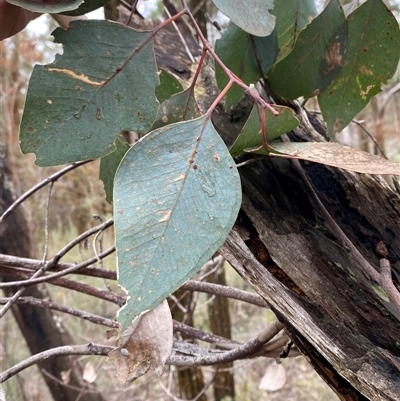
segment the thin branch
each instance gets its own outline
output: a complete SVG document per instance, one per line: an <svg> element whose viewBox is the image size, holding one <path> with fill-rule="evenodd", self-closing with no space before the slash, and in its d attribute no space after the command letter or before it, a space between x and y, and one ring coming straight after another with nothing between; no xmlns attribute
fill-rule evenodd
<svg viewBox="0 0 400 401"><path fill-rule="evenodd" d="M20 372L25 369L31 366L53 357L61 356L80 355L92 355L107 356L109 352L116 348L114 347L97 344L90 343L83 345L63 346L44 351L32 356L17 364L7 370L0 375L0 383L2 383Z"/></svg>
<svg viewBox="0 0 400 401"><path fill-rule="evenodd" d="M73 265L70 267L61 271L51 274L46 275L42 277L37 278L37 274L39 270L30 278L26 280L17 281L4 283L0 283L0 288L13 287L28 286L44 282L49 282L55 279L77 271L78 270L84 267L86 267L98 261L97 257L93 257L86 261L79 264ZM115 247L113 246L102 253L98 257L103 258L111 254L115 251Z"/></svg>
<svg viewBox="0 0 400 401"><path fill-rule="evenodd" d="M374 137L365 127L362 122L355 119L352 119L351 122L354 123L360 127L367 135L373 142L376 147L380 152L385 159L389 159L388 158L382 149L377 141Z"/></svg>
<svg viewBox="0 0 400 401"><path fill-rule="evenodd" d="M126 301L126 297L121 296L109 291L98 288L87 284L81 283L63 278L58 278L50 280L51 284L76 291L84 294L102 299L116 304L120 306L124 305ZM26 273L19 271L14 271L15 275L21 277L25 277L28 275Z"/></svg>
<svg viewBox="0 0 400 401"><path fill-rule="evenodd" d="M48 251L49 231L49 212L51 196L54 184L53 180L50 184L46 205L45 226L45 242L43 256L42 260L43 266L46 262Z"/></svg>
<svg viewBox="0 0 400 401"><path fill-rule="evenodd" d="M200 340L209 343L217 345L219 347L227 349L232 349L237 347L241 345L241 343L210 333L208 333L185 324L174 320L173 323L173 327L176 332L184 333L186 335Z"/></svg>
<svg viewBox="0 0 400 401"><path fill-rule="evenodd" d="M53 266L58 263L59 260L73 248L87 238L92 235L96 233L101 232L110 227L114 224L112 217L106 221L86 231L75 238L71 242L66 245L59 251L55 255L49 262L47 262L48 266L47 269L49 269ZM98 256L94 259L98 260Z"/></svg>
<svg viewBox="0 0 400 401"><path fill-rule="evenodd" d="M221 352L203 350L199 347L191 344L175 342L173 347L178 348L184 346L190 354L192 349L199 356L192 357L172 355L168 358L166 363L170 365L172 364L182 366L203 366L224 364L239 359L243 359L255 354L259 350L285 326L281 323L276 321L268 327L253 339L231 351ZM31 366L47 359L59 356L80 355L92 355L107 356L115 347L90 343L85 345L63 346L44 351L38 354L32 356L17 364L0 374L0 384L27 368Z"/></svg>
<svg viewBox="0 0 400 401"><path fill-rule="evenodd" d="M91 322L97 324L113 328L119 328L119 324L115 321L107 318L74 308L61 305L48 301L42 299L38 299L33 297L19 297L15 303L45 308L72 315ZM4 304L11 298L0 298L0 304Z"/></svg>
<svg viewBox="0 0 400 401"><path fill-rule="evenodd" d="M20 267L27 270L36 270L40 267L41 261L36 259L31 259L19 257L8 255L0 254L0 268L3 266L8 267L18 268ZM74 274L85 275L92 277L96 277L108 279L112 280L116 280L117 278L116 272L111 270L98 268L99 267L82 267ZM48 270L55 271L62 271L76 265L69 263L58 263Z"/></svg>
<svg viewBox="0 0 400 401"><path fill-rule="evenodd" d="M186 42L175 21L173 21L172 24L173 27L177 33L181 41L188 56L192 63L195 63L195 60ZM167 7L164 4L164 10L168 17L170 18L172 17Z"/></svg>
<svg viewBox="0 0 400 401"><path fill-rule="evenodd" d="M210 355L210 352L201 354L200 355L189 358L176 355L171 356L167 361L167 363L181 366L202 366L223 364L235 361L235 360L248 358L263 348L265 344L283 329L284 325L278 321L276 321L269 326L253 339L246 343L230 351L215 352ZM187 349L189 352L189 345Z"/></svg>
<svg viewBox="0 0 400 401"><path fill-rule="evenodd" d="M270 308L268 304L260 295L241 290L231 287L221 285L217 284L207 283L194 280L190 280L182 285L181 289L200 292L226 297L233 299L239 300L247 303L266 308Z"/></svg>
<svg viewBox="0 0 400 401"><path fill-rule="evenodd" d="M259 295L231 287L194 280L189 280L180 287L184 290L194 291L231 298L265 308L269 308L268 303ZM16 257L8 255L0 254L0 269L3 265L6 268L12 267L17 268L20 266L26 269L32 270L40 268L40 260ZM75 274L84 275L112 280L117 280L117 272L109 270L92 267L80 267L78 271L74 271ZM52 270L63 272L76 268L77 265L64 263L53 266ZM0 288L20 285L21 281L13 281L15 282L0 283ZM22 270L23 277L27 277L28 273ZM23 282L30 283L29 279Z"/></svg>
<svg viewBox="0 0 400 401"><path fill-rule="evenodd" d="M14 210L22 203L36 192L42 188L50 183L57 181L61 177L71 171L93 160L89 160L87 161L83 161L71 164L63 169L52 175L48 177L44 180L37 184L25 193L10 205L0 218L0 224L7 218L10 213Z"/></svg>

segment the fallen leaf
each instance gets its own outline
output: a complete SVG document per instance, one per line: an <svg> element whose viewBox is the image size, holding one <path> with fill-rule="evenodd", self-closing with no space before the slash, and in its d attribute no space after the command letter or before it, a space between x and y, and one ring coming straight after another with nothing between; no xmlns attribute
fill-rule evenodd
<svg viewBox="0 0 400 401"><path fill-rule="evenodd" d="M276 362L272 362L267 368L266 372L262 378L259 385L259 389L268 391L273 392L282 389L286 382L286 371L285 367L281 364L277 364Z"/></svg>
<svg viewBox="0 0 400 401"><path fill-rule="evenodd" d="M93 383L96 379L97 375L94 367L92 363L91 362L87 362L84 367L83 372L83 380L87 382L88 383Z"/></svg>

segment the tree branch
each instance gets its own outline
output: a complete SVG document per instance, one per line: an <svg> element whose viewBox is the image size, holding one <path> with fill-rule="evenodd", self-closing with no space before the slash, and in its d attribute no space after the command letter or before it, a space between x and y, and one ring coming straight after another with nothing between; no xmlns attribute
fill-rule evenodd
<svg viewBox="0 0 400 401"><path fill-rule="evenodd" d="M10 213L14 210L22 203L36 192L48 184L57 181L61 177L71 171L93 160L89 160L87 161L83 161L74 163L66 167L37 184L26 192L10 205L0 218L0 224L7 218Z"/></svg>
<svg viewBox="0 0 400 401"><path fill-rule="evenodd" d="M107 356L110 351L116 348L114 347L90 343L85 345L63 346L47 350L32 356L17 364L7 370L0 375L0 383L2 383L20 372L25 369L44 360L58 356L81 355L94 355Z"/></svg>
<svg viewBox="0 0 400 401"><path fill-rule="evenodd" d="M15 302L15 303L35 306L54 310L72 315L91 322L97 324L113 328L119 328L119 324L115 321L107 318L84 311L70 307L68 307L45 300L32 297L19 297ZM5 304L11 298L0 298L0 304Z"/></svg>
<svg viewBox="0 0 400 401"><path fill-rule="evenodd" d="M181 286L182 290L195 291L227 297L265 308L269 307L267 302L260 296L249 292L230 287L217 284L207 283L196 280L190 280ZM117 280L117 275L115 271L91 267L79 267L78 271L73 270L79 265L63 263L65 264L58 263L50 269L53 271L68 272L72 271L76 274L102 278L113 280ZM41 261L33 259L23 258L8 255L0 254L0 266L11 267L22 267L31 270L39 269ZM6 283L0 283L0 288L15 286L24 283L29 286L30 282L29 279L23 282L17 281ZM47 281L47 277L52 277L48 280L53 280L54 275L42 277L39 282L43 281ZM89 260L95 262L95 257ZM84 263L88 266L88 261ZM25 278L27 273L24 274Z"/></svg>

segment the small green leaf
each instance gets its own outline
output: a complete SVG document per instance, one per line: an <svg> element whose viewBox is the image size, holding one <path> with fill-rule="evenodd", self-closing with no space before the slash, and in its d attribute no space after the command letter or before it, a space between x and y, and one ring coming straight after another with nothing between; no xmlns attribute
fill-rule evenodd
<svg viewBox="0 0 400 401"><path fill-rule="evenodd" d="M241 154L246 150L244 149L262 146L261 128L260 119L260 107L256 104L255 104L245 124L236 140L230 149L231 157L236 157ZM280 113L276 116L268 109L265 110L265 123L267 136L267 140L271 141L281 135L294 129L299 125L299 121L294 115L292 110L288 107L273 105L274 109Z"/></svg>
<svg viewBox="0 0 400 401"><path fill-rule="evenodd" d="M159 80L160 78L160 85L156 87L155 93L158 100L161 103L168 99L173 95L184 90L178 79L164 69L160 69Z"/></svg>
<svg viewBox="0 0 400 401"><path fill-rule="evenodd" d="M247 32L253 35L263 37L270 35L274 29L275 23L275 17L268 12L273 8L273 0L249 0L245 1L241 0L213 0L214 4L227 16L230 18L232 22Z"/></svg>
<svg viewBox="0 0 400 401"><path fill-rule="evenodd" d="M159 105L154 93L156 87L159 83L153 48L151 41L137 52L149 36L149 33L138 32L123 25L101 20L82 20L73 22L70 30L57 29L54 33L55 41L64 45L64 54L56 56L56 60L50 65L35 67L29 84L26 102L20 130L21 149L23 153L33 152L37 155L36 164L42 166L54 165L102 157L115 150L115 139L122 130L131 130L143 135L152 125Z"/></svg>
<svg viewBox="0 0 400 401"><path fill-rule="evenodd" d="M57 0L44 2L40 2L33 0L7 0L8 3L15 5L34 12L43 13L59 13L76 9L84 0L62 0L64 1Z"/></svg>
<svg viewBox="0 0 400 401"><path fill-rule="evenodd" d="M215 48L216 53L227 67L244 82L247 84L255 83L260 77L264 76L272 64L275 62L278 50L276 33L274 30L269 36L261 38L250 35L234 24L230 23L227 29L216 43ZM235 84L227 93L225 105L225 109L229 110L241 100L243 96L243 89ZM229 79L220 66L216 62L216 77L218 86L221 91L227 85Z"/></svg>
<svg viewBox="0 0 400 401"><path fill-rule="evenodd" d="M294 158L315 162L335 167L360 173L371 174L387 174L400 175L400 164L388 160L372 154L346 146L336 142L310 142L296 143L298 142L280 143L279 142L270 144L270 154L277 156L290 156ZM264 148L259 147L258 149L252 149L251 153L267 154Z"/></svg>
<svg viewBox="0 0 400 401"><path fill-rule="evenodd" d="M156 119L151 129L152 130L159 128L165 125L170 124L177 122L186 120L190 120L196 118L201 114L192 93L193 92L188 89L184 91L173 95L162 103L159 108Z"/></svg>
<svg viewBox="0 0 400 401"><path fill-rule="evenodd" d="M113 200L113 188L114 178L118 167L123 157L129 148L129 145L118 136L116 142L116 150L108 155L101 158L100 167L99 177L103 182L106 195L106 199L110 204Z"/></svg>
<svg viewBox="0 0 400 401"><path fill-rule="evenodd" d="M274 7L271 13L276 16L276 30L278 38L278 45L279 49L278 60L283 59L293 47L299 33L306 25L308 25L317 14L314 0L287 0L283 1L274 1Z"/></svg>
<svg viewBox="0 0 400 401"><path fill-rule="evenodd" d="M368 103L371 97L380 92L381 84L385 83L395 72L398 65L400 54L400 33L399 26L394 16L381 0L369 0L356 9L348 18L349 34L348 50L345 64L340 73L323 93L319 95L318 100L324 119L328 126L329 135L333 137L335 133L341 131Z"/></svg>
<svg viewBox="0 0 400 401"><path fill-rule="evenodd" d="M316 95L324 90L338 74L344 62L347 38L347 23L339 0L331 0L323 12L310 23L299 35L292 51L283 59L272 67L268 73L268 80L272 90L277 94L287 99L295 99L301 96L308 97Z"/></svg>
<svg viewBox="0 0 400 401"><path fill-rule="evenodd" d="M239 176L235 164L222 140L209 121L204 116L194 120L174 124L153 131L141 139L127 152L118 170L114 184L114 210L119 283L128 293L128 304L118 312L122 332L136 316L153 308L195 274L223 243L234 223L241 204L241 189Z"/></svg>
<svg viewBox="0 0 400 401"><path fill-rule="evenodd" d="M95 10L105 5L112 0L84 0L84 1L77 9L70 11L65 12L61 13L64 15L73 16L79 16Z"/></svg>

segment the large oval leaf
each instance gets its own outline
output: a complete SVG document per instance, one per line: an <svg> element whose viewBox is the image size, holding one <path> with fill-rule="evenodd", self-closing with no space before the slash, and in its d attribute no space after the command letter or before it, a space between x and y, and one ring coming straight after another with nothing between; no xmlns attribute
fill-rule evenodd
<svg viewBox="0 0 400 401"><path fill-rule="evenodd" d="M63 12L62 14L70 16L78 16L83 15L90 12L102 7L112 0L84 0L84 2L76 9L71 11Z"/></svg>
<svg viewBox="0 0 400 401"><path fill-rule="evenodd" d="M213 0L215 5L238 26L250 34L263 37L271 34L275 26L275 17L269 13L269 10L273 8L273 0L249 0L245 1L241 0Z"/></svg>
<svg viewBox="0 0 400 401"><path fill-rule="evenodd" d="M42 2L41 0L40 2L33 0L7 0L7 2L34 12L43 13L59 13L76 9L84 0L62 0L64 1L57 0Z"/></svg>
<svg viewBox="0 0 400 401"><path fill-rule="evenodd" d="M381 0L369 0L355 10L348 18L349 39L347 55L345 64L339 74L324 92L319 95L318 100L324 118L327 124L329 133L332 138L336 132L341 131L368 103L372 96L380 92L382 84L386 82L395 72L398 65L400 54L400 33L399 26L394 16Z"/></svg>
<svg viewBox="0 0 400 401"><path fill-rule="evenodd" d="M283 59L272 67L267 75L272 90L277 94L287 99L295 99L301 96L310 97L322 92L331 82L339 72L344 62L344 56L346 51L347 35L347 23L339 0L331 0L323 12L310 23L299 35L291 52Z"/></svg>
<svg viewBox="0 0 400 401"><path fill-rule="evenodd" d="M231 22L222 36L215 44L215 51L225 65L243 81L247 84L255 83L260 77L264 77L269 68L272 66L276 59L278 51L276 31L273 31L268 37L257 37L249 34ZM225 109L229 111L231 107L236 105L242 98L244 93L243 89L235 84L228 92L226 96ZM221 90L229 83L229 78L219 65L215 62L216 78L219 89Z"/></svg>
<svg viewBox="0 0 400 401"><path fill-rule="evenodd" d="M293 47L299 33L306 25L308 25L317 14L314 0L287 0L283 1L274 1L274 7L271 13L276 16L276 30L278 38L278 42L279 50L278 59L283 59Z"/></svg>
<svg viewBox="0 0 400 401"><path fill-rule="evenodd" d="M115 141L119 131L130 130L143 134L147 132L154 120L158 107L158 103L154 91L159 82L152 43L148 43L139 51L140 46L148 39L149 33L138 32L123 25L105 21L85 20L73 22L70 30L57 29L54 33L55 41L64 45L64 55L58 55L52 64L44 66L36 66L31 77L20 131L21 149L23 153L33 152L37 155L36 164L43 166L55 165L105 156L115 150Z"/></svg>
<svg viewBox="0 0 400 401"><path fill-rule="evenodd" d="M127 304L118 314L123 331L136 316L154 307L196 273L223 243L235 221L241 202L241 189L239 176L235 164L223 142L209 121L204 116L194 120L174 124L153 131L137 142L126 154L118 170L114 184L114 207L119 283L130 294Z"/></svg>

